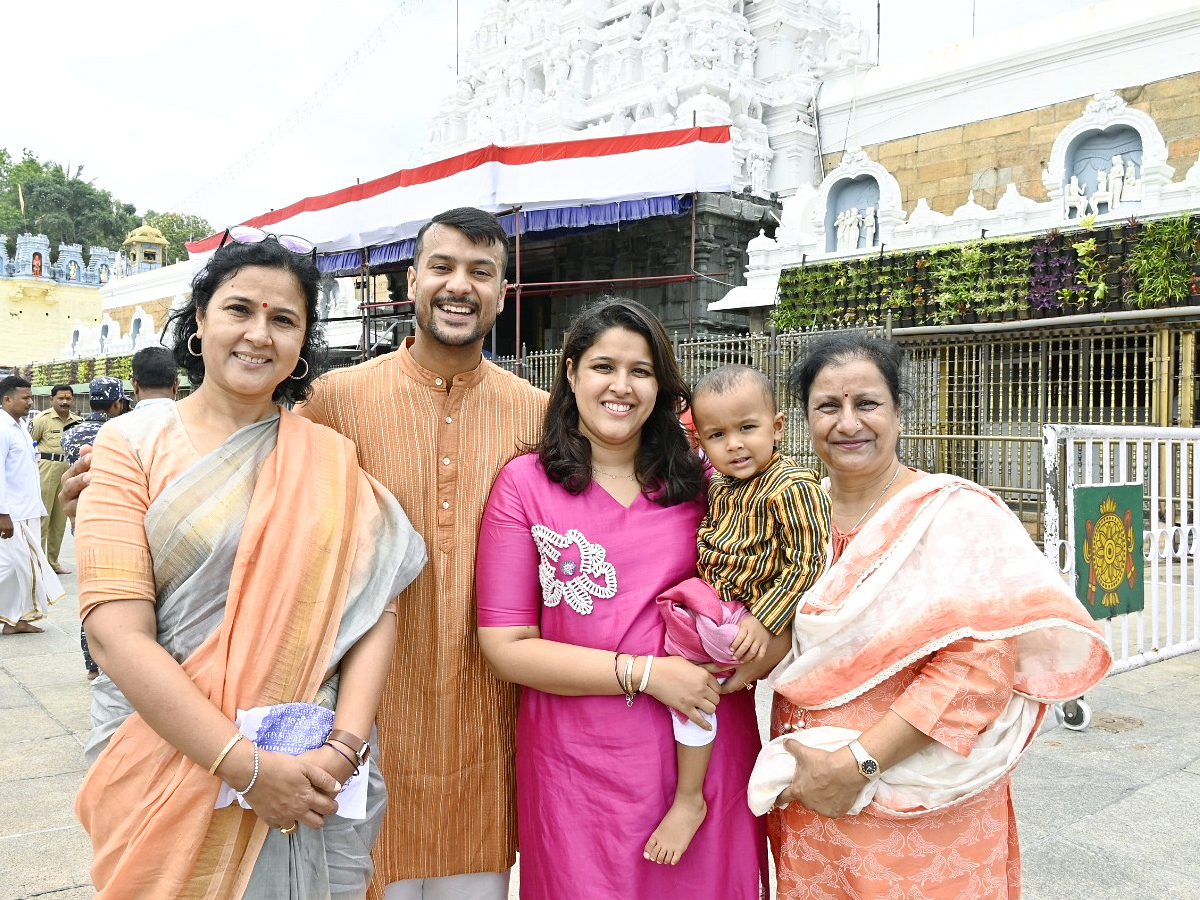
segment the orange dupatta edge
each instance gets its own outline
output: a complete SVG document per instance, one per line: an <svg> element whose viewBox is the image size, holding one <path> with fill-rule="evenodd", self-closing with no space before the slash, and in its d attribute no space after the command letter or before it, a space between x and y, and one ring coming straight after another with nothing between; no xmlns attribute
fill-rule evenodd
<svg viewBox="0 0 1200 900"><path fill-rule="evenodd" d="M281 409L277 445L260 469L234 563L223 622L182 665L199 688L233 723L237 709L296 701L311 702L325 677L342 614L357 534L360 471L353 445L341 435ZM213 810L220 781L165 742L135 712L119 727L87 775L76 800L76 812L94 841L93 879L101 899L135 895L145 898L238 898L244 890L269 828L252 813L235 806Z"/></svg>

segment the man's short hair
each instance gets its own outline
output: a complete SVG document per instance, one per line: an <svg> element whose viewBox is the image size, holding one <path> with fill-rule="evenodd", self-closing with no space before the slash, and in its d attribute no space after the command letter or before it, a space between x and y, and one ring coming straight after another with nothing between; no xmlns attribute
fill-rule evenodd
<svg viewBox="0 0 1200 900"><path fill-rule="evenodd" d="M21 389L33 387L30 382L16 375L10 375L0 380L0 401Z"/></svg>
<svg viewBox="0 0 1200 900"><path fill-rule="evenodd" d="M160 389L169 389L176 385L178 373L173 352L162 346L153 346L141 349L134 354L131 364L133 378L141 388Z"/></svg>
<svg viewBox="0 0 1200 900"><path fill-rule="evenodd" d="M723 395L735 389L748 380L759 387L772 413L778 412L772 384L765 374L753 367L741 364L733 364L720 367L704 375L697 383L693 391L693 408L696 399L704 394Z"/></svg>
<svg viewBox="0 0 1200 900"><path fill-rule="evenodd" d="M475 245L486 246L499 245L501 252L501 276L507 266L508 248L508 237L498 220L494 215L473 207L459 207L437 214L419 230L416 237L413 261L415 266L418 262L422 251L425 232L433 225L442 225L456 229Z"/></svg>
<svg viewBox="0 0 1200 900"><path fill-rule="evenodd" d="M67 391L74 395L74 391L72 386L68 384L56 384L52 388L50 393L52 397L61 391Z"/></svg>

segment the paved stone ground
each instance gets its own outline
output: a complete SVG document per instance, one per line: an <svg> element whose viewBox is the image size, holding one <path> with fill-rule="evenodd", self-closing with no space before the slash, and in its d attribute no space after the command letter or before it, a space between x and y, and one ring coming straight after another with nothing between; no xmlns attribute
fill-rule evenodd
<svg viewBox="0 0 1200 900"><path fill-rule="evenodd" d="M1094 711L1092 724L1084 733L1057 729L1041 736L1015 773L1015 792L1024 863L1024 900L1197 900L1200 890L1200 652L1107 678L1087 699ZM88 876L90 843L73 816L72 801L84 771L80 752L88 729L89 694L79 648L75 577L63 577L69 595L51 611L45 634L0 637L0 771L4 771L6 788L0 800L0 899L82 900L93 895ZM74 569L73 544L68 535L62 561ZM760 688L760 707L765 708L768 693Z"/></svg>

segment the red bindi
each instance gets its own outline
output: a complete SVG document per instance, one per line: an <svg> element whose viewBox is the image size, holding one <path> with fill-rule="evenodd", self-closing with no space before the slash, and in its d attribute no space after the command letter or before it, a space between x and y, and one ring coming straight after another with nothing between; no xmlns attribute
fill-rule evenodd
<svg viewBox="0 0 1200 900"><path fill-rule="evenodd" d="M264 309L268 308L268 304L265 302L264 301L263 306Z"/></svg>
<svg viewBox="0 0 1200 900"><path fill-rule="evenodd" d="M848 393L844 393L844 398L848 398Z"/></svg>

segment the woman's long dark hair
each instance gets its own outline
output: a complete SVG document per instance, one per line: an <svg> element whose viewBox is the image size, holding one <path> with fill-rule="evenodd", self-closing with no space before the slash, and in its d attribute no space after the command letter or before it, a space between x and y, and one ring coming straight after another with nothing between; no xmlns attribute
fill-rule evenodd
<svg viewBox="0 0 1200 900"><path fill-rule="evenodd" d="M640 445L636 458L636 473L644 493L659 505L670 506L696 498L704 486L703 464L691 449L678 415L690 405L690 392L678 368L671 343L661 323L645 306L629 299L607 297L584 309L574 320L567 335L546 412L543 438L538 448L540 461L549 478L572 494L580 494L592 481L591 444L579 429L579 411L567 375L568 360L577 367L584 353L610 328L621 328L641 335L650 346L658 388L654 407L642 428Z"/></svg>

